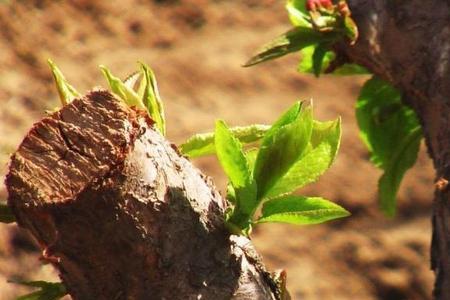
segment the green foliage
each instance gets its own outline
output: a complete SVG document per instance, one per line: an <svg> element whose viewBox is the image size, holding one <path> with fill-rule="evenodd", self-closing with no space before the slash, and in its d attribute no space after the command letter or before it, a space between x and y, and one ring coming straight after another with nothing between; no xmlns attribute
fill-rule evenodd
<svg viewBox="0 0 450 300"><path fill-rule="evenodd" d="M215 137L213 132L209 133L196 134L187 140L187 141L179 146L180 151L185 155L191 158L207 155L213 154L216 152L214 144L214 139ZM261 139L264 134L270 126L257 124L255 125L229 128L234 136L243 144L250 144L256 142Z"/></svg>
<svg viewBox="0 0 450 300"><path fill-rule="evenodd" d="M318 197L304 197L292 195L286 195L265 202L262 208L262 214L256 223L275 222L279 222L299 225L316 224L325 222L329 220L345 217L350 215L350 213L340 206L329 201Z"/></svg>
<svg viewBox="0 0 450 300"><path fill-rule="evenodd" d="M312 67L314 74L318 77L322 71L323 67L323 63L324 59L327 54L329 45L323 43L321 44L316 45L312 56Z"/></svg>
<svg viewBox="0 0 450 300"><path fill-rule="evenodd" d="M333 33L321 33L311 28L299 27L295 27L275 39L261 48L258 53L243 65L247 67L258 64L262 62L280 57L293 52L296 52L308 46L324 42L331 42L336 40L337 36Z"/></svg>
<svg viewBox="0 0 450 300"><path fill-rule="evenodd" d="M266 134L263 139L257 156L254 168L254 176L258 186L258 196L263 198L272 187L289 169L300 157L306 148L311 137L312 129L312 109L309 107L305 109L297 112L295 118L291 118L290 111L280 119L281 122L276 122ZM299 102L294 108L300 108Z"/></svg>
<svg viewBox="0 0 450 300"><path fill-rule="evenodd" d="M416 161L422 135L419 123L413 111L402 103L399 92L387 83L374 77L365 84L361 91L356 108L356 113L361 137L371 153L371 161L384 172L379 181L379 198L381 210L390 217L395 214L396 196L402 179L406 171L413 166ZM337 56L333 51L333 43L345 37L353 44L358 36L358 29L350 16L350 11L344 2L340 1L337 6L329 2L317 2L307 7L307 0L288 0L286 6L291 22L295 27L264 48L245 65L250 65L281 56L291 52L300 50L301 58L298 68L299 72L312 73L318 76L322 73L331 73L341 75L370 74L367 70L361 66L347 63L346 59ZM265 195L270 198L285 192L290 192L295 188L316 180L321 168L314 164L321 164L322 168L326 168L328 163L332 162L338 146L335 136L341 133L329 133L330 140L310 153L306 152L303 159L298 161ZM318 157L327 158L322 160ZM315 163L309 162L313 159Z"/></svg>
<svg viewBox="0 0 450 300"><path fill-rule="evenodd" d="M310 142L303 156L301 156L268 192L267 197L271 198L275 196L294 192L295 190L315 181L330 167L336 157L339 146L341 135L341 121L339 119L335 121L324 122L314 121L312 131Z"/></svg>
<svg viewBox="0 0 450 300"><path fill-rule="evenodd" d="M60 70L53 62L52 60L48 59L48 63L51 69L55 82L59 96L62 105L65 105L69 103L74 99L81 96L81 94L77 92L75 88L69 84Z"/></svg>
<svg viewBox="0 0 450 300"><path fill-rule="evenodd" d="M143 75L143 79L141 82L141 86L138 91L139 98L140 98L147 110L150 116L155 122L158 128L162 135L165 135L165 122L164 109L157 85L157 81L153 72L146 64L141 63L141 72Z"/></svg>
<svg viewBox="0 0 450 300"><path fill-rule="evenodd" d="M162 135L165 135L165 118L163 105L159 93L155 76L151 69L146 64L140 63L140 70L133 74L123 81L119 78L113 75L109 69L104 66L99 66L106 79L113 93L128 106L133 106L139 109L146 111L155 123L156 127ZM54 77L58 92L62 105L70 103L73 99L81 96L74 87L69 84L62 73L56 65L49 59L48 62Z"/></svg>
<svg viewBox="0 0 450 300"><path fill-rule="evenodd" d="M300 62L298 66L298 71L302 73L311 73L318 77L322 73L327 73L331 63L337 58L334 52L326 49L326 45L319 45L313 45L300 50L301 58ZM339 75L343 76L350 75L363 75L370 74L365 68L359 65L355 64L346 63L335 68L332 73L334 75ZM325 48L327 51L323 54Z"/></svg>
<svg viewBox="0 0 450 300"><path fill-rule="evenodd" d="M156 127L162 135L165 135L166 130L165 125L165 120L163 104L159 94L156 79L153 72L146 64L140 63L140 71L133 74L123 81L119 78L115 76L104 66L100 66L101 69L110 86L111 90L126 104L130 106L134 106L138 108L146 111L155 123Z"/></svg>
<svg viewBox="0 0 450 300"><path fill-rule="evenodd" d="M8 204L0 202L0 222L3 223L12 223L16 221L14 216L11 210L7 205Z"/></svg>
<svg viewBox="0 0 450 300"><path fill-rule="evenodd" d="M100 68L108 83L113 93L114 93L129 106L135 106L143 110L147 109L146 108L141 98L140 100L137 92L127 85L119 78L113 75L109 69L101 64Z"/></svg>
<svg viewBox="0 0 450 300"><path fill-rule="evenodd" d="M233 201L239 213L232 216L232 223L243 229L249 226L249 218L255 206L257 188L254 180L246 157L241 144L237 138L233 136L232 132L228 128L224 122L220 120L216 122L215 135L215 145L218 159L222 166L230 181L233 198Z"/></svg>
<svg viewBox="0 0 450 300"><path fill-rule="evenodd" d="M245 155L244 154L241 144L237 138L235 138L224 122L220 120L216 122L215 133L215 146L217 150L217 155L225 172L228 176L234 188L240 188L248 185L251 178L251 172Z"/></svg>
<svg viewBox="0 0 450 300"><path fill-rule="evenodd" d="M302 0L288 0L286 6L291 21L294 27L271 42L262 47L244 66L251 66L262 62L280 57L290 53L299 51L308 47L313 48L310 64L312 70L317 76L324 68L325 62L329 62L332 45L344 38L354 43L358 36L358 31L356 26L350 16L350 12L345 2L341 1L338 5L320 5L317 7L306 9L306 1Z"/></svg>
<svg viewBox="0 0 450 300"><path fill-rule="evenodd" d="M67 292L63 284L58 282L58 283L49 282L43 281L10 281L10 282L27 286L33 287L40 288L39 290L26 295L20 296L15 300L57 300L65 296Z"/></svg>
<svg viewBox="0 0 450 300"><path fill-rule="evenodd" d="M391 216L395 214L395 207L396 195L401 181L406 171L413 166L416 161L422 135L419 122L413 110L402 104L400 93L394 88L382 80L376 77L373 77L365 83L360 93L356 107L356 115L360 131L361 137L371 153L371 161L378 167L385 171L379 182L380 203L382 211Z"/></svg>
<svg viewBox="0 0 450 300"><path fill-rule="evenodd" d="M274 123L270 128L265 130L259 149L251 149L245 152L240 141L226 125L223 121L217 121L214 137L215 149L219 160L230 181L227 190L227 198L234 205L227 215L227 226L233 233L248 235L253 224L272 221L300 224L308 224L317 223L348 215L344 209L323 199L299 197L290 195L294 191L308 183L314 181L330 167L336 155L339 146L340 134L340 120L325 122L313 121L311 105L304 108L301 103L297 102ZM255 214L264 202L263 210L267 213L255 222Z"/></svg>

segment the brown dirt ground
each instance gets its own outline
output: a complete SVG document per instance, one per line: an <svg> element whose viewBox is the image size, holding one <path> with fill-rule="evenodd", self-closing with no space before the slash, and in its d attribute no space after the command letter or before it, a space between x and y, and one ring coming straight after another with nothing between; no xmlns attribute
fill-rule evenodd
<svg viewBox="0 0 450 300"><path fill-rule="evenodd" d="M319 226L298 227L283 225L264 225L255 229L254 242L270 268L285 268L288 272L288 287L294 299L430 299L433 277L429 267L430 222L433 176L432 167L424 151L402 185L400 196L400 213L392 220L384 218L376 209L376 184L380 173L367 160L368 155L358 137L353 110L355 97L365 77L342 77L326 76L320 79L298 74L295 70L298 57L294 55L256 67L246 69L239 67L259 46L290 27L281 0L248 0L244 1L206 0L41 1L0 1L0 173L5 176L8 158L32 124L44 115L44 110L53 108L59 104L45 59L51 58L59 65L73 85L81 91L105 84L97 66L103 63L124 77L136 68L136 61L141 60L151 65L156 72L167 111L169 139L179 144L193 133L212 128L214 119L223 118L232 124L269 123L295 100L313 98L317 117L324 120L343 116L343 141L337 161L328 173L317 183L301 191L304 195L320 195L340 203L353 213L353 217ZM0 300L8 300L28 290L6 282L10 278L58 280L51 266L41 266L35 246L25 234L13 225L0 225ZM195 160L196 165L223 187L224 178L214 158ZM0 187L0 198L6 198L4 187Z"/></svg>

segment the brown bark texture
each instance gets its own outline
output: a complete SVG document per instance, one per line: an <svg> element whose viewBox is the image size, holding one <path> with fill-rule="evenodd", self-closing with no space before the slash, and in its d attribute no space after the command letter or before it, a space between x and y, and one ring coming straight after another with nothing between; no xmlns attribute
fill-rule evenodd
<svg viewBox="0 0 450 300"><path fill-rule="evenodd" d="M418 115L423 128L426 143L436 171L436 187L432 218L433 232L431 251L431 266L436 275L434 294L435 299L450 300L450 191L447 185L450 175L450 1L438 0L349 0L349 5L361 36L353 47L343 43L336 48L344 60L358 63L366 67L377 75L392 83L402 91L404 102L412 107Z"/></svg>
<svg viewBox="0 0 450 300"><path fill-rule="evenodd" d="M34 125L12 157L6 181L8 192L8 202L17 218L19 225L29 230L42 247L42 258L57 268L64 283L73 299L280 299L276 284L262 264L250 241L244 237L230 235L225 228L223 218L227 205L208 178L201 173L152 127L152 121L144 114L128 108L106 91L98 90L72 102Z"/></svg>

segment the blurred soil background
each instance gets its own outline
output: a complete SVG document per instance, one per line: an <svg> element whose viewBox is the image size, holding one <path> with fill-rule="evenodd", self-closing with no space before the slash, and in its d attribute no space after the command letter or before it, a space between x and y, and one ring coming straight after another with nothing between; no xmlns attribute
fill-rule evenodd
<svg viewBox="0 0 450 300"><path fill-rule="evenodd" d="M46 58L52 58L75 87L83 92L105 83L97 66L105 63L115 74L125 77L137 68L136 61L143 61L154 67L166 107L169 140L179 144L193 133L210 130L216 118L221 118L234 125L271 122L295 100L313 98L316 117L323 120L343 118L343 138L340 152L333 168L317 183L298 192L305 195L320 195L337 202L352 212L352 217L322 225L299 227L284 225L263 225L255 229L253 241L271 269L285 268L288 273L288 287L294 299L385 299L431 299L433 275L429 268L429 248L431 237L430 218L433 184L433 169L424 149L413 170L408 173L401 187L398 216L387 220L377 209L377 181L381 173L368 160L368 154L359 139L354 114L354 104L360 87L367 77L347 77L325 76L319 79L296 73L298 54L251 68L240 67L258 47L290 27L283 1L277 0L208 0L36 1L0 1L0 176L6 175L8 159L30 127L44 115L44 111L59 105ZM13 225L0 225L0 300L8 300L27 292L27 288L8 283L7 279L59 280L50 265L41 266L38 249L27 234ZM223 189L225 181L214 156L193 162L205 173L213 177L219 187ZM5 188L0 186L0 199L6 199Z"/></svg>

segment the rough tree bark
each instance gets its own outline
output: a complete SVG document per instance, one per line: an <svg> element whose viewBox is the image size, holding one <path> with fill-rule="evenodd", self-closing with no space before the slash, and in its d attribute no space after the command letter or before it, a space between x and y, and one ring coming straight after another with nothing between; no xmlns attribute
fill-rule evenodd
<svg viewBox="0 0 450 300"><path fill-rule="evenodd" d="M349 0L349 5L360 32L360 38L354 46L344 44L338 45L337 49L344 58L363 65L379 76L391 82L403 92L405 102L415 110L421 121L429 154L433 160L436 173L436 187L432 218L433 232L431 251L431 266L436 275L434 298L441 300L450 300L450 190L447 185L450 178L450 14L450 1L438 0L412 0L408 1L394 0Z"/></svg>
<svg viewBox="0 0 450 300"><path fill-rule="evenodd" d="M152 122L147 116L123 105L106 91L95 91L82 98L74 101L57 112L35 124L12 157L6 181L8 192L8 202L17 218L19 225L28 229L42 246L43 259L53 264L60 271L60 276L73 299L281 299L278 289L247 238L230 235L224 227L223 216L227 205L210 181L161 136L151 128Z"/></svg>

